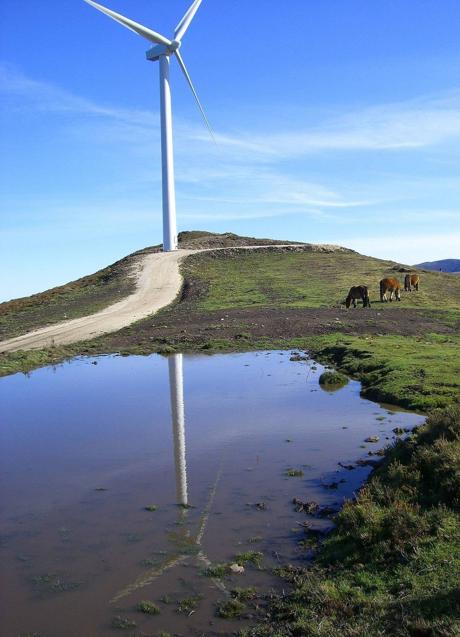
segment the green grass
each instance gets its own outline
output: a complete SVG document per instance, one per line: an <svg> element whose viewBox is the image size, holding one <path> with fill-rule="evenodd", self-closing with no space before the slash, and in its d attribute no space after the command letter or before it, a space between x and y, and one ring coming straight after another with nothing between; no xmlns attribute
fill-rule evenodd
<svg viewBox="0 0 460 637"><path fill-rule="evenodd" d="M215 564L208 567L201 572L207 577L216 578L222 578L230 574L231 572L230 568L230 564L224 563Z"/></svg>
<svg viewBox="0 0 460 637"><path fill-rule="evenodd" d="M144 614L151 615L156 615L160 614L160 609L157 605L150 601L143 600L137 604L136 609L140 612Z"/></svg>
<svg viewBox="0 0 460 637"><path fill-rule="evenodd" d="M446 637L460 635L460 407L455 406L433 414L425 425L406 441L398 443L389 454L383 467L377 470L354 502L347 502L337 517L337 528L324 542L314 564L308 568L283 567L277 572L292 587L288 595L274 597L269 605L269 622L246 631L246 636L278 636L379 637L389 635L396 637Z"/></svg>
<svg viewBox="0 0 460 637"><path fill-rule="evenodd" d="M417 337L392 335L359 337L331 335L313 340L313 355L339 366L341 370L358 378L363 384L363 395L374 400L398 404L405 407L417 410L428 411L433 408L447 406L460 392L460 336L455 334L444 335L427 334Z"/></svg>
<svg viewBox="0 0 460 637"><path fill-rule="evenodd" d="M245 604L238 599L233 598L227 600L221 601L217 606L217 615L222 618L227 619L235 619L240 617L245 610Z"/></svg>
<svg viewBox="0 0 460 637"><path fill-rule="evenodd" d="M178 602L177 612L184 614L189 614L197 609L202 598L200 595L195 595L188 597L184 598Z"/></svg>
<svg viewBox="0 0 460 637"><path fill-rule="evenodd" d="M257 596L257 592L255 587L249 587L245 588L237 587L230 591L232 598L236 599L242 602L246 602L255 599Z"/></svg>
<svg viewBox="0 0 460 637"><path fill-rule="evenodd" d="M351 285L364 284L369 286L371 300L387 311L401 303L381 304L379 300L379 281L385 276L397 276L403 284L404 273L395 272L395 263L353 253L337 252L330 253L316 252L266 252L254 251L229 256L224 253L194 255L185 261L182 268L185 279L193 282L199 293L195 303L199 310L208 311L259 306L309 308L329 307L342 303ZM421 276L420 291L402 294L405 307L428 309L438 312L450 312L451 321L460 309L460 278L436 272L422 272Z"/></svg>
<svg viewBox="0 0 460 637"><path fill-rule="evenodd" d="M289 477L302 477L304 476L304 472L302 471L304 470L291 468L286 471L286 476Z"/></svg>
<svg viewBox="0 0 460 637"><path fill-rule="evenodd" d="M261 568L261 564L263 557L263 553L258 551L249 551L245 552L239 553L235 555L235 562L240 566L244 566L248 564L252 564L259 569Z"/></svg>
<svg viewBox="0 0 460 637"><path fill-rule="evenodd" d="M327 371L322 373L319 379L319 385L338 387L336 386L345 386L348 382L348 378L343 374L336 372L332 371Z"/></svg>

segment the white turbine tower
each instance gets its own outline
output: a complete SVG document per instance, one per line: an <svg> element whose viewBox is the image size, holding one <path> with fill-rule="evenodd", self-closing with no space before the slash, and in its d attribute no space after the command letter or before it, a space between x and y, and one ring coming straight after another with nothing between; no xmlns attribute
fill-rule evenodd
<svg viewBox="0 0 460 637"><path fill-rule="evenodd" d="M179 50L182 40L203 0L195 0L185 14L177 26L172 40L97 3L92 0L84 0L89 4L137 34L157 45L147 51L146 56L149 61L160 61L160 101L161 123L162 173L163 219L163 251L177 250L176 200L175 195L173 146L171 97L170 76L170 57L175 56L182 71L191 89L209 132L213 134L205 113Z"/></svg>

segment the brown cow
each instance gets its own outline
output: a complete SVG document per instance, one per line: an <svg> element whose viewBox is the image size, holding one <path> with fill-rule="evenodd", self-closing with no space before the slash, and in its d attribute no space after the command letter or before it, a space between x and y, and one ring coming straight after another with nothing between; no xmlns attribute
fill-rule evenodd
<svg viewBox="0 0 460 637"><path fill-rule="evenodd" d="M390 295L389 299L390 303L393 299L393 295L395 295L396 300L400 301L401 299L400 295L401 289L401 284L399 280L392 277L381 279L380 284L380 298L381 302L388 302L387 294L389 291Z"/></svg>
<svg viewBox="0 0 460 637"><path fill-rule="evenodd" d="M363 304L363 308L367 307L371 307L368 290L367 286L362 285L351 287L345 302L346 307L349 308L351 303L355 309L356 307L356 300L362 300Z"/></svg>
<svg viewBox="0 0 460 637"><path fill-rule="evenodd" d="M418 291L419 287L420 280L420 276L416 274L406 274L404 287L405 291L407 291L411 292L413 287L416 291Z"/></svg>

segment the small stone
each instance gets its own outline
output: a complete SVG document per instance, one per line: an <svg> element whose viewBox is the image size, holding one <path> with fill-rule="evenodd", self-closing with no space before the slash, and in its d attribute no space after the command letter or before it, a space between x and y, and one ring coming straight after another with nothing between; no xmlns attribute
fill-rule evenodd
<svg viewBox="0 0 460 637"><path fill-rule="evenodd" d="M235 563L230 565L230 571L235 574L244 574L245 571L244 566L239 565Z"/></svg>
<svg viewBox="0 0 460 637"><path fill-rule="evenodd" d="M355 467L355 466L351 464L345 464L341 462L339 462L338 465L345 469L350 471L356 468Z"/></svg>
<svg viewBox="0 0 460 637"><path fill-rule="evenodd" d="M293 498L292 502L294 505L294 510L297 512L304 512L311 515L316 513L319 509L319 504L314 501L303 501L297 498Z"/></svg>
<svg viewBox="0 0 460 637"><path fill-rule="evenodd" d="M323 487L327 489L337 489L339 485L339 483L337 482L333 482L329 483L323 484Z"/></svg>
<svg viewBox="0 0 460 637"><path fill-rule="evenodd" d="M371 443L375 443L379 442L380 439L379 436L370 436L364 440L366 441L364 442Z"/></svg>
<svg viewBox="0 0 460 637"><path fill-rule="evenodd" d="M259 502L255 504L255 508L259 510L266 510L267 508L267 506L265 502Z"/></svg>

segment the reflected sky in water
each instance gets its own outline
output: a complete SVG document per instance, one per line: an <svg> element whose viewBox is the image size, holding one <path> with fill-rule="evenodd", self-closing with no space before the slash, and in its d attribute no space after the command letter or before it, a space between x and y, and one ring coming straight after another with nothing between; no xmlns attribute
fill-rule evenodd
<svg viewBox="0 0 460 637"><path fill-rule="evenodd" d="M136 616L135 621L146 630L166 630L186 635L200 634L213 617L215 601L223 594L219 583L203 577L200 571L209 562L233 561L236 552L255 549L250 540L256 536L267 567L278 559L303 562L298 532L306 516L293 511L293 496L336 508L357 489L370 470L366 465L347 472L337 463L352 464L393 439L392 429L397 426L410 427L423 421L420 416L388 410L361 398L359 383L352 381L338 392L323 392L317 382L323 368L310 361L292 362L288 352L259 352L216 356L128 357L115 356L73 360L60 366L0 379L0 388L2 583L8 592L1 603L9 635L33 630L47 636L112 635L111 619L116 612L132 613L136 602L146 597L158 602L162 594L169 593L175 603L162 609L161 618L151 625ZM58 574L63 581L79 582L75 590L54 594L37 586L34 577L44 573ZM204 596L196 613L187 618L176 612L179 598L191 593ZM275 583L267 572L248 569L240 585L270 586ZM303 470L302 478L286 478L286 470L291 467ZM380 436L377 445L363 442L370 435ZM154 575L165 564L175 565L160 576ZM71 609L76 602L82 611L76 619ZM158 507L154 513L144 510L150 503ZM332 482L338 483L338 489L324 488ZM327 521L312 520L312 524L327 525ZM220 631L230 628L223 621Z"/></svg>

